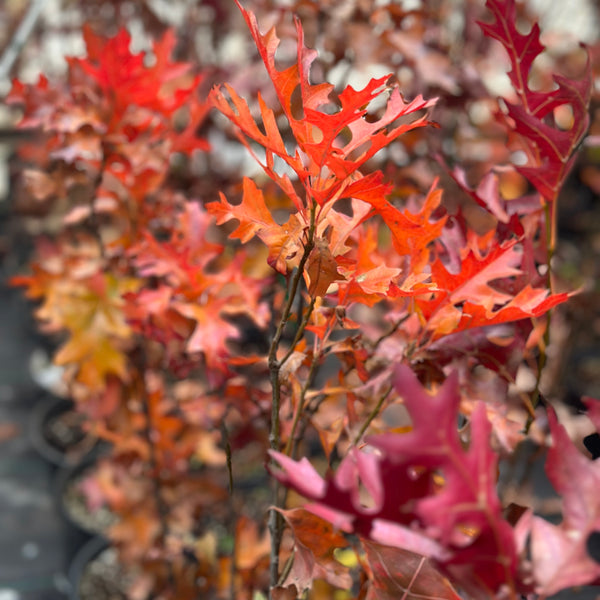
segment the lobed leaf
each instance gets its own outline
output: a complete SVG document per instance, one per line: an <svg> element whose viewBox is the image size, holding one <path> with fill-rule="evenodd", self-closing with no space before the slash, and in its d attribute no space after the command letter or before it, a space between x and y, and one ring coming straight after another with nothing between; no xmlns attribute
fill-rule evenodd
<svg viewBox="0 0 600 600"><path fill-rule="evenodd" d="M512 67L508 75L519 100L519 104L507 102L507 114L515 123L510 128L520 135L529 159L529 164L517 168L537 189L546 201L554 201L573 164L573 155L589 128L589 114L588 109L592 91L592 72L589 58L582 78L577 81L553 74L556 89L551 91L534 91L529 86L529 78L533 62L546 48L540 43L540 28L536 22L529 33L521 35L516 26L517 22L515 0L486 0L486 6L494 16L494 23L478 23L485 34L501 43L508 54ZM546 122L555 109L564 105L570 106L573 113L573 126L569 129L563 130Z"/></svg>
<svg viewBox="0 0 600 600"><path fill-rule="evenodd" d="M482 256L477 248L470 247L462 259L459 272L451 273L439 258L431 264L432 293L430 298L418 297L416 303L425 328L432 333L434 339L471 328L510 322L532 317L539 317L558 304L567 300L570 294L564 293L549 295L547 288L535 288L528 284L519 289L517 284L512 281L516 278L521 279L523 262L527 257L517 237L502 244L493 246Z"/></svg>
<svg viewBox="0 0 600 600"><path fill-rule="evenodd" d="M406 600L460 600L460 596L456 592L448 580L432 565L431 561L420 555L398 548L381 545L368 540L361 540L362 545L366 552L366 557L369 567L370 583L366 600L394 600L400 597Z"/></svg>
<svg viewBox="0 0 600 600"><path fill-rule="evenodd" d="M412 420L412 431L404 434L389 433L369 437L365 441L379 453L352 450L343 460L335 473L322 479L304 458L298 463L276 452L271 453L284 470L274 474L278 479L312 500L304 507L344 531L353 532L383 544L396 546L429 557L458 583L476 595L489 594L506 584L514 587L518 579L518 561L512 527L502 518L502 510L496 491L496 456L489 444L491 427L486 417L484 404L480 404L471 416L471 442L468 449L464 449L455 424L460 398L457 375L451 375L435 395L428 394L408 367L399 365L394 376L394 387L403 398Z"/></svg>
<svg viewBox="0 0 600 600"><path fill-rule="evenodd" d="M559 423L552 407L548 407L548 419L553 443L547 454L546 472L553 486L563 499L563 522L559 525L554 525L540 517L533 517L531 528L531 548L534 574L538 593L549 596L563 589L574 586L600 583L600 564L588 550L588 539L600 530L600 502L598 492L600 488L600 461L584 456L571 441L563 425ZM588 400L595 427L600 426L598 419L600 400Z"/></svg>
<svg viewBox="0 0 600 600"><path fill-rule="evenodd" d="M297 41L297 63L280 71L275 65L275 54L280 42L273 28L265 34L261 34L254 14L237 3L245 19L270 78L297 145L297 149L291 154L286 150L273 110L267 107L259 94L259 107L264 133L257 125L246 102L228 85L212 89L211 98L216 107L234 123L242 134L240 139L252 153L247 137L266 149L266 161L262 168L283 190L292 200L299 211L307 204L297 193L287 174L279 175L274 168L274 156L281 158L293 171L311 200L322 206L343 196L356 197L346 189L352 184L352 175L361 180L359 169L371 157L403 133L429 124L425 116L416 117L409 121L397 122L402 117L407 117L433 106L435 100L426 101L420 96L408 103L404 100L396 86L390 85L390 76L372 80L360 91L349 86L339 94L339 109L332 113L322 110L332 102L333 85L327 83L309 84L309 68L317 55L316 51L305 47L302 27L296 19ZM376 97L390 93L381 117L367 120L368 106ZM293 106L292 96L298 89L300 93L300 109ZM377 187L377 194L383 195L388 188L379 181Z"/></svg>

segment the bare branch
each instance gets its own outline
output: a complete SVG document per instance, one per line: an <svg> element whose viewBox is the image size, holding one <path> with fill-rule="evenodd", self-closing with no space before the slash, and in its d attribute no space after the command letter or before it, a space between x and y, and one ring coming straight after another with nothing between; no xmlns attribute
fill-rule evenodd
<svg viewBox="0 0 600 600"><path fill-rule="evenodd" d="M44 4L44 0L32 0L26 13L15 33L6 48L0 60L0 80L8 78L11 70L19 54L33 30L41 13Z"/></svg>

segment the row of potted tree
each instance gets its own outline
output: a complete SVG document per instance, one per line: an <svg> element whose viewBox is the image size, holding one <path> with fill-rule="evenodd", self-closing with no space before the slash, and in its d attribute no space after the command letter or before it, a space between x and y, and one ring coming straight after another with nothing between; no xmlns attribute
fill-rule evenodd
<svg viewBox="0 0 600 600"><path fill-rule="evenodd" d="M564 525L556 529L524 509L506 515L496 489L497 463L529 435L544 437L537 423L541 398L538 384L530 395L515 388L516 371L525 363L539 374L548 344L548 311L570 296L557 290L549 267L556 244L556 200L589 124L590 64L581 80L555 76L556 90L533 91L528 84L533 61L543 50L537 25L526 35L516 29L516 6L511 0L487 0L495 21L481 26L486 36L497 39L510 55L513 96L505 113L490 111L488 96L470 99L489 112L482 137L509 137L509 149L525 153L527 164L491 169L474 188L461 168L446 167L446 180L472 202L469 209L443 206L441 185L421 156L440 141L430 117L435 99L405 99L393 77L372 78L362 89L311 82L309 70L319 71L316 52L306 47L302 25L296 20L293 58L285 69L274 59L280 43L274 29L262 34L253 12L239 7L273 86L248 104L231 85L216 86L207 96L205 78L189 64L172 60L177 38L169 31L146 55L133 53L126 29L107 39L85 27L86 57L69 59L65 84L15 82L7 100L24 111L19 126L41 132L34 142L20 145L24 189L38 204L46 232L38 237L30 274L12 279L39 303L35 315L45 331L62 339L53 357L90 433L111 445L79 483L90 510L107 507L115 519L105 532L129 570L123 594L132 599L222 597L283 599L310 596L386 598L399 589L409 596L514 598L536 592L543 597L570 585L595 582L600 575L596 558L588 552L578 573L567 537L578 527L587 541L597 527L591 517L582 524L568 505ZM211 151L203 132L227 128L210 110L221 113L267 176L223 182L219 193L200 157ZM560 492L570 498L558 473L573 450L549 408L555 451L548 464ZM557 558L568 575L554 574L542 546L558 538L564 544ZM501 194L511 183L529 181L532 188L509 201ZM390 4L388 19L420 25L419 11L396 14ZM597 465L583 456L578 478L597 477ZM208 192L200 199L189 197L190 182ZM598 405L589 401L590 417L600 427ZM560 126L565 104L573 115L568 127ZM312 500L304 509L290 487ZM458 92L446 79L446 100Z"/></svg>

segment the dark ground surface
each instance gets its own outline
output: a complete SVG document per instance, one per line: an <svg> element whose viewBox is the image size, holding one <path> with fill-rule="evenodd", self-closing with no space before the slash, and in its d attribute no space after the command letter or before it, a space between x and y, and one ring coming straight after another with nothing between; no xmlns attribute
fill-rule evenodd
<svg viewBox="0 0 600 600"><path fill-rule="evenodd" d="M24 303L19 291L10 290L3 286L0 290L0 600L63 600L68 590L66 572L72 550L69 546L70 529L61 517L51 492L55 469L43 460L33 447L28 434L29 418L36 403L43 400L43 394L30 378L28 365L31 354L36 348L36 340L25 333L30 329L29 307Z"/></svg>

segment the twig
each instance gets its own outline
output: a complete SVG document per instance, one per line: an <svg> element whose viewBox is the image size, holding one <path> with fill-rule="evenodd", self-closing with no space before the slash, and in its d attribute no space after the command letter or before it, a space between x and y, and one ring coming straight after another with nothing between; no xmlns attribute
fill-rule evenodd
<svg viewBox="0 0 600 600"><path fill-rule="evenodd" d="M228 474L228 483L230 497L233 493L233 481L232 460L232 456L231 447L229 439L228 431L224 420L225 415L220 425L221 433L226 456L226 463Z"/></svg>
<svg viewBox="0 0 600 600"><path fill-rule="evenodd" d="M294 553L291 553L288 557L285 564L278 582L278 585L283 585L286 579L290 572L294 562Z"/></svg>
<svg viewBox="0 0 600 600"><path fill-rule="evenodd" d="M168 519L169 509L162 495L161 484L161 471L156 451L156 447L152 433L153 429L152 414L144 376L146 369L146 362L145 349L142 345L135 357L140 378L140 388L142 404L145 420L145 426L143 432L149 451L149 458L154 499L159 519L161 530L161 541L164 549L166 547L166 543L169 531ZM175 572L170 561L165 560L167 568L169 585L175 594L176 588Z"/></svg>
<svg viewBox="0 0 600 600"><path fill-rule="evenodd" d="M13 37L5 49L0 61L0 80L7 78L19 54L33 30L41 13L46 0L32 0L26 13Z"/></svg>
<svg viewBox="0 0 600 600"><path fill-rule="evenodd" d="M311 417L315 415L321 405L327 398L327 394L320 394L319 396L309 402L307 406L305 407L303 416L298 425L297 431L293 441L293 445L289 455L293 459L297 460L300 441L303 439ZM286 495L289 490L289 488L286 488Z"/></svg>
<svg viewBox="0 0 600 600"><path fill-rule="evenodd" d="M390 330L380 336L373 344L373 350L377 349L380 344L386 339L394 334L400 327L409 317L410 313L399 319L395 322Z"/></svg>
<svg viewBox="0 0 600 600"><path fill-rule="evenodd" d="M229 487L228 506L229 517L228 519L231 528L230 533L233 540L233 545L231 553L231 560L229 568L229 598L232 600L235 598L236 572L237 568L236 561L236 548L237 540L236 531L237 527L236 522L234 501L233 497L234 491L234 484L232 462L232 453L228 430L225 421L230 408L228 407L221 421L220 426L223 444L225 449L226 457L226 463L228 474L228 483Z"/></svg>
<svg viewBox="0 0 600 600"><path fill-rule="evenodd" d="M284 356L279 362L280 367L284 365L294 352L294 348L300 340L307 326L315 306L316 297L312 298L310 303L306 310L305 315L300 324L293 340L288 351Z"/></svg>
<svg viewBox="0 0 600 600"><path fill-rule="evenodd" d="M358 444L372 422L376 417L379 413L382 407L384 402L389 395L393 387L390 387L380 398L377 404L369 415L367 419L363 424L360 430L356 436L353 442L353 446L359 445Z"/></svg>
<svg viewBox="0 0 600 600"><path fill-rule="evenodd" d="M311 207L311 219L303 254L291 282L289 294L271 342L268 357L268 362L272 391L271 424L269 437L270 449L280 451L280 416L281 392L280 373L283 362L277 359L277 354L283 333L293 307L308 258L314 246L316 207ZM283 531L282 517L276 509L281 506L281 497L280 486L276 478L273 483L273 506L270 511L268 526L271 537L270 570L270 590L276 586L279 579L279 553Z"/></svg>
<svg viewBox="0 0 600 600"><path fill-rule="evenodd" d="M299 397L297 409L295 413L291 429L285 449L285 454L291 456L292 449L295 444L297 426L303 414L306 397L309 388L312 384L315 377L321 356L320 351L313 356L306 380L303 385Z"/></svg>

